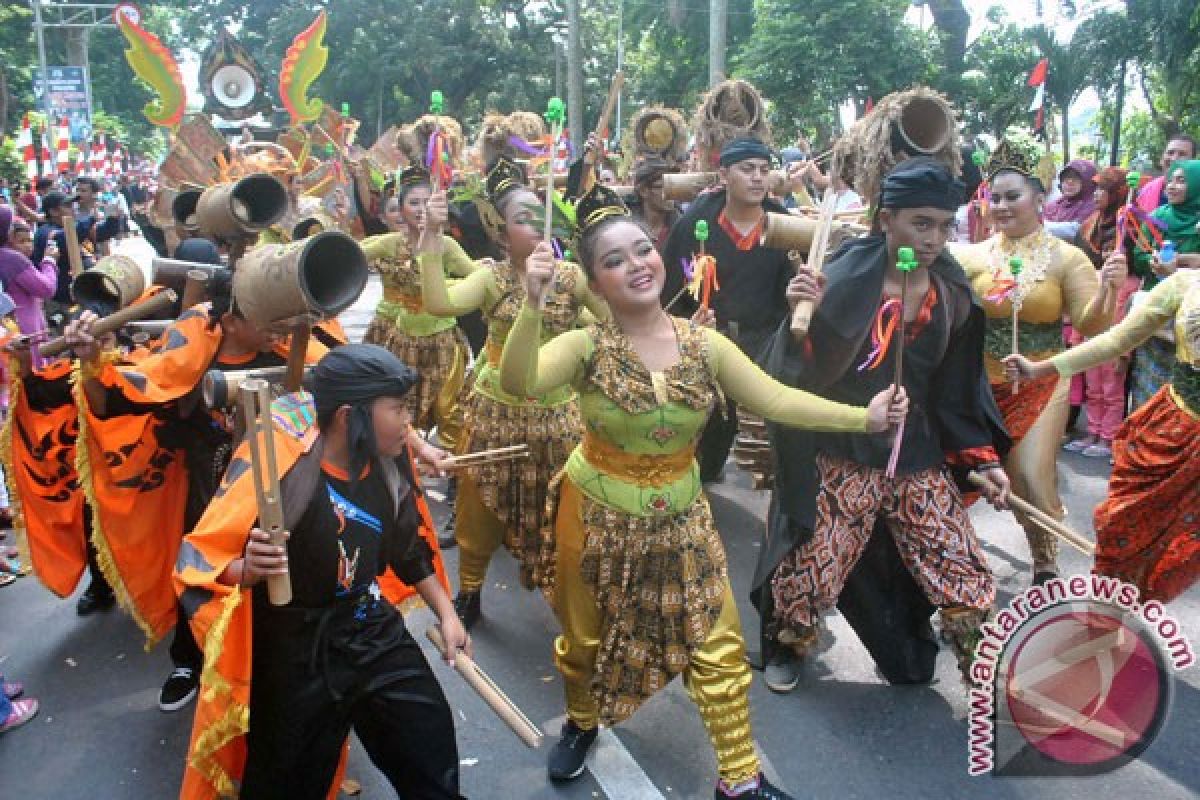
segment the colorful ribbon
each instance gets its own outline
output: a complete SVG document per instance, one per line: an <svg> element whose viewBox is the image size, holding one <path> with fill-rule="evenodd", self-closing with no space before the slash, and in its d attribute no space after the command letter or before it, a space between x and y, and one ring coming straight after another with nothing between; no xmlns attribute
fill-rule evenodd
<svg viewBox="0 0 1200 800"><path fill-rule="evenodd" d="M876 316L872 331L872 341L873 349L864 362L858 367L858 371L873 370L882 364L886 358L898 327L903 304L899 298L891 298L882 304Z"/></svg>
<svg viewBox="0 0 1200 800"><path fill-rule="evenodd" d="M425 160L425 165L436 187L442 189L450 187L453 176L453 172L450 162L447 139L445 133L438 127L429 138Z"/></svg>
<svg viewBox="0 0 1200 800"><path fill-rule="evenodd" d="M720 289L716 271L717 265L714 257L707 254L699 254L692 259L690 263L684 263L684 274L689 282L688 291L700 304L702 308L708 309L713 294Z"/></svg>
<svg viewBox="0 0 1200 800"><path fill-rule="evenodd" d="M1152 216L1133 203L1124 205L1117 213L1117 243L1123 243L1127 237L1132 240L1135 247L1140 250L1149 253L1161 248L1163 241L1163 234L1159 231L1167 226L1164 222Z"/></svg>

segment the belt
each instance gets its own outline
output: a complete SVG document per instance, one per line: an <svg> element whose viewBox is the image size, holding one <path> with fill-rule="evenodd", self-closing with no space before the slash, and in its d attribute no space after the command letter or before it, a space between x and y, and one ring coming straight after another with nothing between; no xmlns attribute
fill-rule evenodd
<svg viewBox="0 0 1200 800"><path fill-rule="evenodd" d="M607 440L588 432L584 436L581 446L582 454L586 461L598 470L618 480L644 487L662 486L681 479L687 475L694 463L694 445L673 453L657 454L634 454L622 450Z"/></svg>

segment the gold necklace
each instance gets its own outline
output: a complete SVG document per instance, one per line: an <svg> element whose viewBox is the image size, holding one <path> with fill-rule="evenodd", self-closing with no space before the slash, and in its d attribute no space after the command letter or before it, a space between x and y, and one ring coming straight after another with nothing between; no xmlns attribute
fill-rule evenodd
<svg viewBox="0 0 1200 800"><path fill-rule="evenodd" d="M1033 233L1019 239L1012 239L999 233L991 239L990 259L993 281L997 283L1006 280L1014 280L1015 288L1011 299L1014 306L1019 310L1025 299L1039 281L1044 279L1046 271L1054 260L1054 238L1042 227ZM1022 259L1022 268L1017 276L1012 275L1010 261L1014 256Z"/></svg>

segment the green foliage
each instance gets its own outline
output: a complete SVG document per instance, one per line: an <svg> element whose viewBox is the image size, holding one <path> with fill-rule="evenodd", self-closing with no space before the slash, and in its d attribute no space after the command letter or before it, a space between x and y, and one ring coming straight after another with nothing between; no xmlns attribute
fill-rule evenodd
<svg viewBox="0 0 1200 800"><path fill-rule="evenodd" d="M1027 121L1027 110L1032 98L1031 90L1026 86L1027 73L1038 59L1037 50L1021 29L1011 22L998 7L989 12L990 25L968 46L961 99L959 107L968 131L973 134L1003 131L1012 124Z"/></svg>
<svg viewBox="0 0 1200 800"><path fill-rule="evenodd" d="M21 153L17 150L14 138L8 136L0 144L0 177L6 178L12 187L26 180L24 162Z"/></svg>

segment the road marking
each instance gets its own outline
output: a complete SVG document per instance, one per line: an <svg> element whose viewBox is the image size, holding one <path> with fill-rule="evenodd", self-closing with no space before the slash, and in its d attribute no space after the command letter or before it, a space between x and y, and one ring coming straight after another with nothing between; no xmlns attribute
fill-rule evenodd
<svg viewBox="0 0 1200 800"><path fill-rule="evenodd" d="M666 800L665 796L653 783L612 730L602 727L588 757L587 769L610 800ZM542 727L548 736L553 738L558 736L565 717L560 716L546 722Z"/></svg>

